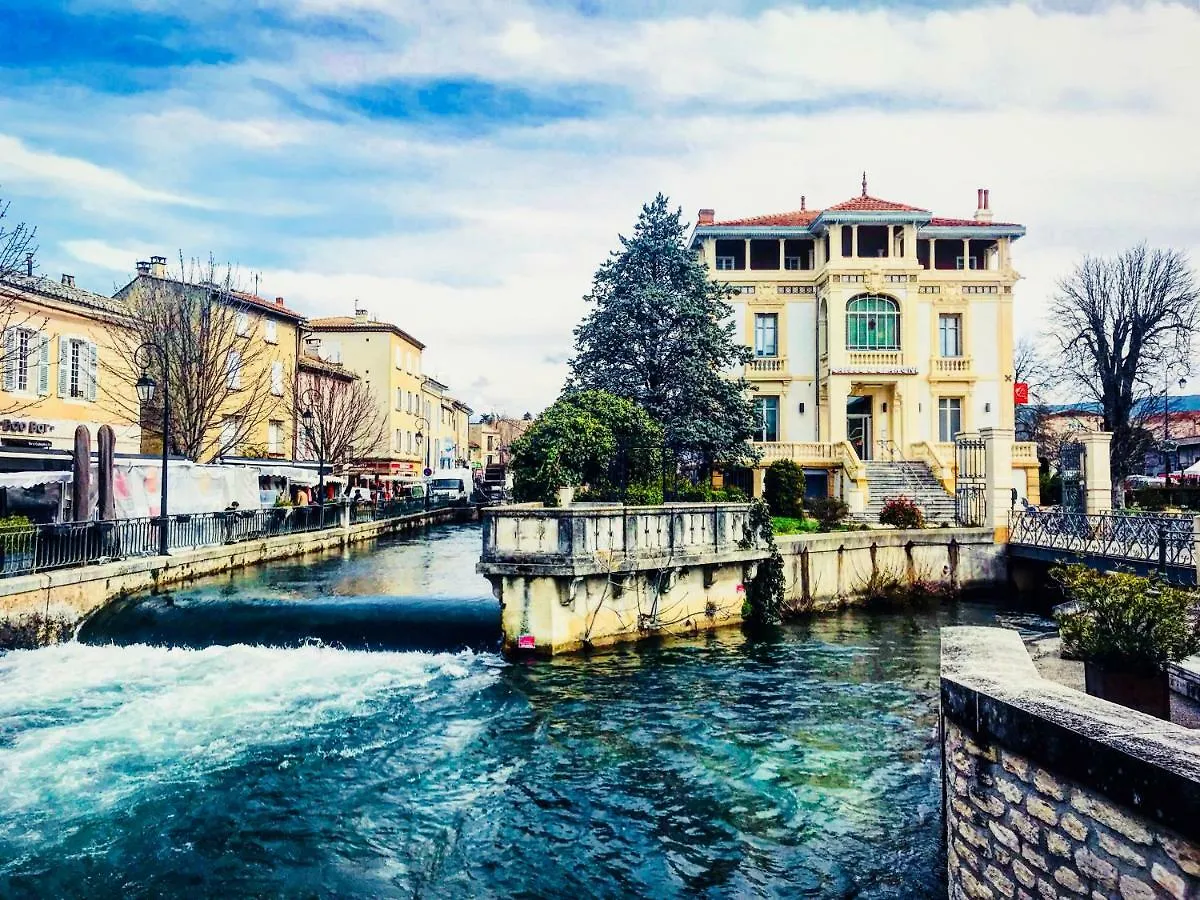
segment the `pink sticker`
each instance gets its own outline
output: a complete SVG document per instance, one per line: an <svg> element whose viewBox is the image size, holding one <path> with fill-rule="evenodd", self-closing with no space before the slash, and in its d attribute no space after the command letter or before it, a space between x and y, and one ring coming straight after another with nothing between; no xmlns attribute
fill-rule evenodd
<svg viewBox="0 0 1200 900"><path fill-rule="evenodd" d="M534 635L529 634L521 634L518 639L518 649L523 650L530 650L535 649L536 644Z"/></svg>
<svg viewBox="0 0 1200 900"><path fill-rule="evenodd" d="M745 588L744 584L738 584L736 590L738 592L745 592Z"/></svg>

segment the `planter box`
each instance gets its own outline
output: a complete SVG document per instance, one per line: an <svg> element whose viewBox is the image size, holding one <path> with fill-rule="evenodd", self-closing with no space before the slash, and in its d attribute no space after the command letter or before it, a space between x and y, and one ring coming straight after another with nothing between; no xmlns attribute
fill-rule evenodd
<svg viewBox="0 0 1200 900"><path fill-rule="evenodd" d="M1115 670L1107 670L1094 663L1085 662L1085 687L1088 694L1166 720L1170 720L1170 700L1168 675L1165 671L1149 675Z"/></svg>

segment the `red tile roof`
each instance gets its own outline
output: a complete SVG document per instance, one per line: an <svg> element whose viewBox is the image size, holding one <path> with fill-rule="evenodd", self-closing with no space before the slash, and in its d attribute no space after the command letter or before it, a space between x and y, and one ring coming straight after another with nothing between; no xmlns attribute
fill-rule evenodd
<svg viewBox="0 0 1200 900"><path fill-rule="evenodd" d="M716 222L715 225L729 226L808 226L819 214L821 210L798 210L790 212Z"/></svg>
<svg viewBox="0 0 1200 900"><path fill-rule="evenodd" d="M970 226L993 227L1021 227L1018 223L997 222L988 222L978 221L974 219L965 219L938 217L932 217L928 224L931 226L950 227L966 227Z"/></svg>
<svg viewBox="0 0 1200 900"><path fill-rule="evenodd" d="M864 193L862 195L829 207L829 211L880 211L929 212L925 209L872 197Z"/></svg>
<svg viewBox="0 0 1200 900"><path fill-rule="evenodd" d="M285 306L280 302L282 298L273 301L254 294L235 290L230 290L230 295L242 301L270 310L279 314L301 319L303 315Z"/></svg>
<svg viewBox="0 0 1200 900"><path fill-rule="evenodd" d="M359 330L376 332L381 331L391 332L415 345L421 350L427 346L422 342L395 324L370 319L363 321L356 317L342 316L309 319L308 324L313 331L329 330L334 331L350 331Z"/></svg>

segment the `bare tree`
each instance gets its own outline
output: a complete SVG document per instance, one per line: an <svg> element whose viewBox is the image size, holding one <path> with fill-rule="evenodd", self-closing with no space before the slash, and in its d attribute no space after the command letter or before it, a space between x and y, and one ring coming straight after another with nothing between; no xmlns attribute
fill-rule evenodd
<svg viewBox="0 0 1200 900"><path fill-rule="evenodd" d="M21 382L30 385L30 394L37 394L32 400L13 399L13 394L7 394L0 406L0 414L9 415L37 404L50 391L48 381L50 336L42 332L48 319L36 306L24 302L23 291L34 285L35 256L37 251L35 227L23 222L12 222L9 217L10 203L0 198L0 329L3 379L6 391L18 390Z"/></svg>
<svg viewBox="0 0 1200 900"><path fill-rule="evenodd" d="M1112 258L1087 257L1060 283L1050 309L1051 330L1062 352L1055 371L1060 388L1078 391L1080 398L1098 403L1104 429L1112 433L1111 466L1114 503L1122 504L1121 480L1140 467L1149 448L1148 433L1138 418L1163 381L1163 372L1187 372L1200 312L1200 294L1185 254L1174 250L1151 249L1141 244Z"/></svg>
<svg viewBox="0 0 1200 900"><path fill-rule="evenodd" d="M297 390L290 400L289 409L292 419L298 423L304 422L307 412L312 414L311 434L302 432L300 446L307 448L307 453L319 458L334 469L374 455L385 442L387 422L367 384L356 377L352 379L329 376L317 376L303 371L296 380Z"/></svg>
<svg viewBox="0 0 1200 900"><path fill-rule="evenodd" d="M219 269L214 260L185 264L181 255L177 274L142 274L119 293L128 314L128 329L113 331L114 359L108 365L130 384L145 370L170 387L169 429L171 450L193 461L205 461L236 450L258 431L282 398L273 392L270 365L271 345L249 338L249 325L258 306L236 289L233 268ZM161 432L161 407L143 411L135 398L126 399L113 394L105 400L122 415L151 433ZM154 352L138 351L146 343L163 348L165 362ZM153 402L160 404L163 394L160 387Z"/></svg>

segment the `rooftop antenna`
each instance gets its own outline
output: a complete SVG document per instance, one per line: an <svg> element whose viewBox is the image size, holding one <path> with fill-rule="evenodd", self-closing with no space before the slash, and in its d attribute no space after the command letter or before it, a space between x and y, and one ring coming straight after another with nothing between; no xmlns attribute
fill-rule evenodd
<svg viewBox="0 0 1200 900"><path fill-rule="evenodd" d="M868 196L867 189L867 174L864 169L862 179L862 197L865 198Z"/></svg>

